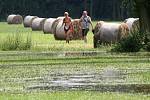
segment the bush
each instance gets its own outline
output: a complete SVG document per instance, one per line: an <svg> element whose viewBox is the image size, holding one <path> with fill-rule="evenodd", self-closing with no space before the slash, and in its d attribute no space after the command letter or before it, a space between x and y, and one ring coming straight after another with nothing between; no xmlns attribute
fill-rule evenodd
<svg viewBox="0 0 150 100"><path fill-rule="evenodd" d="M28 35L26 38L26 41L23 36L23 35L17 33L15 34L9 35L0 42L0 49L4 51L13 50L29 50L30 49L32 44L31 39L32 38Z"/></svg>
<svg viewBox="0 0 150 100"><path fill-rule="evenodd" d="M148 43L146 44L144 49L148 51L150 51L150 42L146 42Z"/></svg>
<svg viewBox="0 0 150 100"><path fill-rule="evenodd" d="M146 51L150 51L150 33L147 33L145 36L144 43L145 41L145 45L144 48Z"/></svg>
<svg viewBox="0 0 150 100"><path fill-rule="evenodd" d="M133 33L128 36L129 37L124 38L117 43L112 50L113 51L114 51L117 52L115 51L120 52L136 52L140 51L140 50L143 46L143 34L142 34L138 32L137 33Z"/></svg>

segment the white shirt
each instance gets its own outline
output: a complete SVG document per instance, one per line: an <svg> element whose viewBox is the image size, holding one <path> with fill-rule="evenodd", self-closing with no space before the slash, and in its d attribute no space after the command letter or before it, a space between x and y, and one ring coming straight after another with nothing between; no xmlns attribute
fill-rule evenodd
<svg viewBox="0 0 150 100"><path fill-rule="evenodd" d="M91 18L88 16L83 16L82 15L81 20L82 29L89 29L90 27Z"/></svg>

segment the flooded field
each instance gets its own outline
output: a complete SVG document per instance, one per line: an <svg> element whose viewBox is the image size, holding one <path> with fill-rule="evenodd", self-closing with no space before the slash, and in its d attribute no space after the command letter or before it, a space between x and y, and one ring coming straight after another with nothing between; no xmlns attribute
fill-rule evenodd
<svg viewBox="0 0 150 100"><path fill-rule="evenodd" d="M48 92L57 91L88 91L111 92L124 92L131 93L129 92L136 93L150 93L150 69L149 54L145 53L141 54L140 53L136 54L115 54L103 52L61 52L57 53L53 52L42 52L38 53L26 52L14 52L8 53L2 52L4 53L0 53L1 62L0 67L0 74L1 72L0 81L0 91L2 92L6 91L13 92L19 91L21 92L44 91L50 91Z"/></svg>

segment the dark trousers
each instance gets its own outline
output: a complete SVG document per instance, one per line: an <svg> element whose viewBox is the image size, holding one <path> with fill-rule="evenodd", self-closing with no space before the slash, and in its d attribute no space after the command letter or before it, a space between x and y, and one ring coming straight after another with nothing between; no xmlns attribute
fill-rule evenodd
<svg viewBox="0 0 150 100"><path fill-rule="evenodd" d="M87 34L89 31L88 27L87 29L82 29L82 34L83 38L85 36L87 36Z"/></svg>

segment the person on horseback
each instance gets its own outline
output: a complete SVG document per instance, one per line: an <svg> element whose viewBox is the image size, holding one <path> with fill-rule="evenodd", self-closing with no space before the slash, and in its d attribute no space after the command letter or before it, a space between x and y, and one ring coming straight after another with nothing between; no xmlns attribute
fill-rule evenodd
<svg viewBox="0 0 150 100"><path fill-rule="evenodd" d="M73 27L71 19L69 16L69 13L67 12L64 13L65 18L63 20L62 26L64 26L64 29L66 37L66 43L69 43L70 38L72 33L73 33Z"/></svg>

